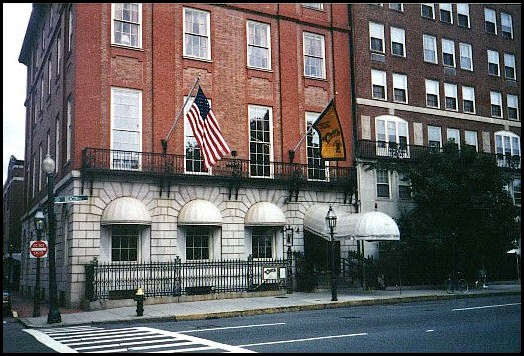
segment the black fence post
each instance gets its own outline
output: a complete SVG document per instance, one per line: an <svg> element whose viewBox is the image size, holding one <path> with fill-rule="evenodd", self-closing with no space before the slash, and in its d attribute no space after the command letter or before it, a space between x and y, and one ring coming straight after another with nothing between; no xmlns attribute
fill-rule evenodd
<svg viewBox="0 0 524 356"><path fill-rule="evenodd" d="M86 270L86 286L85 295L87 300L91 301L95 301L97 298L95 295L94 287L95 267L98 263L97 259L95 256L92 261L91 261L85 266Z"/></svg>

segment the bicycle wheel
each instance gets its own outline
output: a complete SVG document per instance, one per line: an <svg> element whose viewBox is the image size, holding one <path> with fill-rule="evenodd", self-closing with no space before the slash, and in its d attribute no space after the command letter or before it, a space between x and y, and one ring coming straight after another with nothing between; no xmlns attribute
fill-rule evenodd
<svg viewBox="0 0 524 356"><path fill-rule="evenodd" d="M466 280L464 279L459 279L458 284L458 291L464 293L468 292L468 284Z"/></svg>

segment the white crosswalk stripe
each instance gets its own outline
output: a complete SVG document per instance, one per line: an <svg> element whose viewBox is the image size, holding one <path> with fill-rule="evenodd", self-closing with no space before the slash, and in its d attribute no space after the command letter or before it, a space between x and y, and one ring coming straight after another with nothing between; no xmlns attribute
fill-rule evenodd
<svg viewBox="0 0 524 356"><path fill-rule="evenodd" d="M201 351L246 353L251 351L243 348L220 343L180 333L145 327L132 327L111 329L89 326L53 328L36 330L28 329L23 330L35 337L40 342L60 353L96 353L119 352L197 352Z"/></svg>

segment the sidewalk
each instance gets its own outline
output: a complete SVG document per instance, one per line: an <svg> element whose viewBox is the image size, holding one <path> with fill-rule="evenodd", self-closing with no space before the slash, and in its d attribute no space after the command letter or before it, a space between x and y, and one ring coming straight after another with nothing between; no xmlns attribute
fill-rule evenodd
<svg viewBox="0 0 524 356"><path fill-rule="evenodd" d="M41 304L41 317L32 317L33 303L32 299L15 296L13 302L14 313L20 322L27 327L32 328L58 327L82 324L112 322L135 321L170 320L176 321L205 319L275 313L292 311L313 310L362 305L368 305L407 302L418 300L431 300L464 298L493 295L508 294L521 295L521 281L507 281L503 282L492 282L487 288L483 288L471 290L465 294L448 294L445 290L433 289L424 289L411 287L383 290L342 289L338 290L338 301L331 301L331 289L311 293L301 292L269 296L211 300L145 305L143 316L136 316L136 306L90 311L60 308L62 322L55 324L47 324L47 305Z"/></svg>

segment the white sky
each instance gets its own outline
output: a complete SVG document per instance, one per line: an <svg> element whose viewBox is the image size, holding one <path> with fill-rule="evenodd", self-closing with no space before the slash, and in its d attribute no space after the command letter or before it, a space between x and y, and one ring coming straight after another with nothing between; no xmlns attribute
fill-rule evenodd
<svg viewBox="0 0 524 356"><path fill-rule="evenodd" d="M7 176L7 171L11 155L13 155L18 159L24 160L25 132L25 108L24 104L26 92L26 66L18 62L18 59L30 16L32 7L32 3L3 3L3 177L2 182L5 183Z"/></svg>

